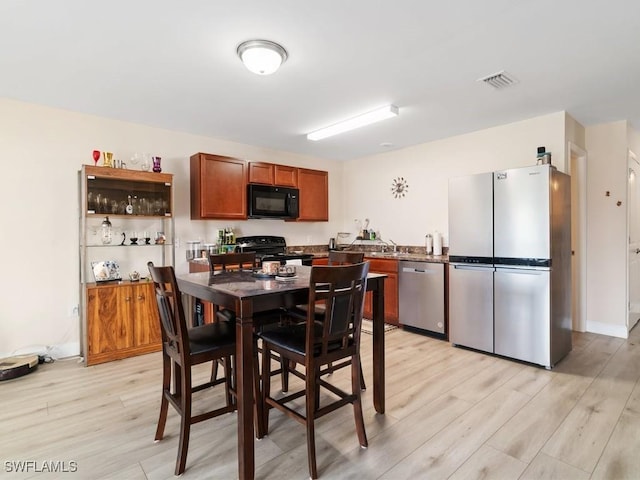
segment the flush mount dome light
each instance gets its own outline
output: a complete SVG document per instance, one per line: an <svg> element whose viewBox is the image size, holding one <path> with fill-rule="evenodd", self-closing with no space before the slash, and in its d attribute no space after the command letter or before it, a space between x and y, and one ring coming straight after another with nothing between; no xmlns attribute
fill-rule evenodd
<svg viewBox="0 0 640 480"><path fill-rule="evenodd" d="M248 69L252 72L261 75L268 75L277 71L281 64L285 62L288 56L286 51L280 44L266 40L249 40L240 44L237 49L237 54Z"/></svg>

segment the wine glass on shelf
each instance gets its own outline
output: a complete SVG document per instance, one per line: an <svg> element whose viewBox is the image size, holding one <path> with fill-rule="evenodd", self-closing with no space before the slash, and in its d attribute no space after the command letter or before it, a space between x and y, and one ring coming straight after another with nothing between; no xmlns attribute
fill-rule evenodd
<svg viewBox="0 0 640 480"><path fill-rule="evenodd" d="M99 161L101 156L101 152L98 150L93 150L93 155L94 165L97 166L98 162Z"/></svg>
<svg viewBox="0 0 640 480"><path fill-rule="evenodd" d="M141 165L141 169L144 171L148 171L151 167L151 158L150 154L146 153L145 152L142 156Z"/></svg>
<svg viewBox="0 0 640 480"><path fill-rule="evenodd" d="M137 168L141 161L141 155L137 152L133 154L130 160L130 163L135 167L133 168Z"/></svg>

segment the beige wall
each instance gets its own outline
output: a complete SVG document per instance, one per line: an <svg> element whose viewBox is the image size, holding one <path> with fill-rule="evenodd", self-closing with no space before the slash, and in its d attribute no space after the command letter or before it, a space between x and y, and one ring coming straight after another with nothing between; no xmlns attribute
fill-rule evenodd
<svg viewBox="0 0 640 480"><path fill-rule="evenodd" d="M622 121L586 128L586 148L588 152L587 169L587 208L588 212L587 227L587 331L623 337L627 336L626 328L627 268L627 211L626 207L627 193L627 122ZM615 205L618 201L622 202L621 206Z"/></svg>
<svg viewBox="0 0 640 480"><path fill-rule="evenodd" d="M353 219L369 218L374 229L379 230L384 239L391 239L400 244L423 245L425 235L436 230L444 234L444 243L448 244L447 198L449 177L536 164L537 146L544 146L552 155L552 163L564 172L566 167L565 111L411 147L401 150L346 162L344 177L346 183L344 197L346 208L345 229L353 231ZM393 178L404 177L409 183L409 193L405 198L395 199L390 190Z"/></svg>
<svg viewBox="0 0 640 480"><path fill-rule="evenodd" d="M8 100L0 98L0 156L4 173L0 198L3 226L0 244L6 276L11 279L0 306L0 356L48 345L56 345L55 355L69 355L79 352L79 321L72 308L78 304L78 239L77 172L82 164L91 164L91 150L112 150L118 158L126 160L135 152L149 152L163 157L163 171L175 174L176 232L181 244L176 254L178 272L186 271L184 241L193 239L210 240L218 227L233 226L239 234L283 234L289 244L324 244L339 231L355 232L354 219L369 218L373 229L402 245L423 245L425 234L437 230L443 233L447 245L447 187L448 177L535 164L536 147L543 145L552 153L552 163L566 172L568 140L589 150L589 258L588 263L589 325L603 333L620 334L620 323L624 324L626 210L611 206L612 201L626 192L626 141L640 154L638 135L623 122L584 129L564 111L344 163L269 150L200 136L196 136ZM199 151L240 157L250 161L265 161L328 170L330 182L330 222L294 224L278 221L251 220L243 222L193 221L189 219L188 156ZM395 200L390 191L393 178L404 177L410 186L407 197ZM603 197L604 190L612 190L612 198Z"/></svg>
<svg viewBox="0 0 640 480"><path fill-rule="evenodd" d="M0 201L2 228L0 243L5 280L0 309L0 357L19 351L33 351L44 345L57 345L55 354L78 354L79 320L73 309L79 302L78 271L78 218L77 173L82 164L93 164L91 153L93 149L113 151L116 157L126 161L135 152L148 152L162 157L163 172L175 174L175 195L176 231L181 243L176 255L178 271L186 271L184 241L194 239L211 240L217 227L234 226L238 234L249 235L258 233L284 235L289 244L324 244L342 225L342 163L258 148L200 136L196 136L8 100L0 98L0 156L3 174ZM330 183L330 222L293 224L277 220L253 220L241 222L190 221L189 203L188 160L190 155L200 151L240 157L250 161L263 161L328 170Z"/></svg>

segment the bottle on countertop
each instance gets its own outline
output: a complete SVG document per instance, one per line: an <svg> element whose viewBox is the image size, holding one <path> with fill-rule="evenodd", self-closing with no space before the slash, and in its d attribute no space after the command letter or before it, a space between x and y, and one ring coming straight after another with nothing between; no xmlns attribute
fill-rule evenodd
<svg viewBox="0 0 640 480"><path fill-rule="evenodd" d="M442 254L442 236L439 231L435 231L433 235L433 255L437 256L441 256Z"/></svg>
<svg viewBox="0 0 640 480"><path fill-rule="evenodd" d="M425 240L426 254L429 255L433 254L433 237L430 233L425 236Z"/></svg>

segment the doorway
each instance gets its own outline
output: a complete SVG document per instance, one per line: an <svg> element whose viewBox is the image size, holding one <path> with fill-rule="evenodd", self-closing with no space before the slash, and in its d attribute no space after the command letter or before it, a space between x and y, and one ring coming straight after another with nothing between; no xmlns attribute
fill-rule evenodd
<svg viewBox="0 0 640 480"><path fill-rule="evenodd" d="M586 303L587 298L586 289L586 273L587 238L586 229L587 207L587 155L586 151L569 141L569 173L571 177L571 241L572 259L571 263L572 281L572 328L576 331L585 332L587 323L586 316L587 312Z"/></svg>
<svg viewBox="0 0 640 480"><path fill-rule="evenodd" d="M628 153L628 189L627 193L628 209L628 283L628 305L627 326L628 332L632 329L640 318L640 165L634 153L630 151Z"/></svg>

